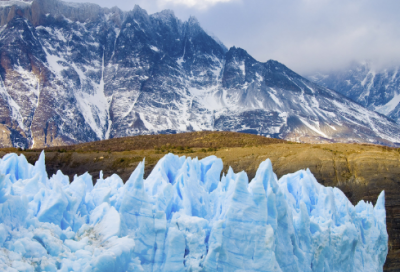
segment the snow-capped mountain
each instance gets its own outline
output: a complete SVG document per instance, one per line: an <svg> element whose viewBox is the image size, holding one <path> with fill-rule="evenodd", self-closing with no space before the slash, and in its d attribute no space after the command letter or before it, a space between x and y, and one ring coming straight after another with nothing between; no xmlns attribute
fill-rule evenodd
<svg viewBox="0 0 400 272"><path fill-rule="evenodd" d="M352 65L346 69L323 74L319 73L307 77L316 83L325 87L333 89L354 101L370 109L385 115L399 123L400 119L400 75L399 71L400 67L381 69L374 67L373 62L367 62L352 63Z"/></svg>
<svg viewBox="0 0 400 272"><path fill-rule="evenodd" d="M400 142L400 127L382 115L369 110L331 90L313 83L273 60L263 63L255 60L245 50L233 47L228 50L204 31L194 17L183 23L169 10L150 15L137 5L132 11L124 12L117 8L109 9L92 4L74 4L53 0L36 0L32 2L10 1L0 1L0 106L0 133L2 146L42 147L68 144L141 134L182 132L196 130L226 130L247 132L298 141L339 142L362 142L379 143L391 145Z"/></svg>

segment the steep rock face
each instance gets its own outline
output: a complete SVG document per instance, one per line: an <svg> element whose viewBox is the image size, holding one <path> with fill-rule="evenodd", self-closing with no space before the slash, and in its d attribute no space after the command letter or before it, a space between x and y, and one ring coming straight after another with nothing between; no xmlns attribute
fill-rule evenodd
<svg viewBox="0 0 400 272"><path fill-rule="evenodd" d="M58 53L50 56L50 52L58 51L48 42L52 41L45 27L35 28L27 21L18 16L4 26L1 34L1 47L2 81L0 86L4 103L3 112L3 124L7 125L11 132L20 134L19 141L14 141L15 145L22 146L29 144L44 145L56 145L60 143L72 143L77 141L92 140L97 139L92 130L81 125L85 122L82 114L77 107L77 96L73 89L79 88L80 81L72 81L77 78L76 72L69 70L71 66L61 60ZM7 118L6 111L10 113Z"/></svg>
<svg viewBox="0 0 400 272"><path fill-rule="evenodd" d="M400 80L399 67L383 69L375 69L372 62L364 62L362 63L354 63L347 69L324 74L316 74L308 77L310 80L320 85L333 89L354 101L370 109L385 115L399 123L400 111Z"/></svg>
<svg viewBox="0 0 400 272"><path fill-rule="evenodd" d="M222 84L224 88L218 93L219 101L215 94L213 98L225 106L224 110L229 111L215 120L216 128L223 129L230 125L226 123L226 119L230 120L231 130L243 131L285 138L290 140L311 141L347 141L356 140L375 142L369 135L376 135L386 130L389 126L396 130L396 126L378 114L373 114L364 108L348 100L339 94L329 89L321 87L305 79L278 62L271 60L265 63L257 62L243 50L232 48L227 54ZM220 126L220 120L225 122ZM382 139L386 137L381 134Z"/></svg>
<svg viewBox="0 0 400 272"><path fill-rule="evenodd" d="M141 134L168 133L197 130L225 130L249 132L266 136L306 142L368 142L392 145L400 141L400 127L393 122L354 103L331 90L312 83L276 61L258 62L242 49L233 47L228 51L222 44L211 37L201 28L197 20L192 17L186 22L179 21L169 10L151 15L137 5L132 11L123 12L117 8L107 9L91 4L74 4L61 2L57 0L36 0L32 2L8 1L0 5L0 21L2 25L0 35L0 104L0 123L4 126L2 146L40 147L61 145Z"/></svg>

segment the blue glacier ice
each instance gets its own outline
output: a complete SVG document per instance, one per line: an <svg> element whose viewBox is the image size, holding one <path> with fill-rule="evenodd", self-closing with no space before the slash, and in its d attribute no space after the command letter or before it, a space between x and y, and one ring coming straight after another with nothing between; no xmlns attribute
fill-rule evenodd
<svg viewBox="0 0 400 272"><path fill-rule="evenodd" d="M68 178L59 171L49 179L45 169L44 152L34 166L29 164L23 155L7 154L0 161L0 271L288 271L342 271L382 271L388 250L388 239L383 191L374 205L361 201L354 207L339 189L321 186L308 169L284 176L278 180L272 169L270 159L261 163L254 179L249 183L246 172L234 173L232 169L221 176L223 165L222 160L214 156L199 160L168 154L160 160L148 177L144 180L144 161L140 163L125 184L117 174L104 179L102 173L94 186L90 174L76 175L71 185Z"/></svg>

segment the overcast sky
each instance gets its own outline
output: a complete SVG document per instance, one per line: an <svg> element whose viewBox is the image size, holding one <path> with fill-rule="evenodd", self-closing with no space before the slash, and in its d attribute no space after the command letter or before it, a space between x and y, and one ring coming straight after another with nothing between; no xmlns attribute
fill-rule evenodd
<svg viewBox="0 0 400 272"><path fill-rule="evenodd" d="M92 2L104 7L118 6L121 10L130 10L137 4L146 10L150 14L166 9L174 10L176 16L182 20L187 20L191 14L195 16L206 31L221 40L228 48L232 46L240 47L246 50L256 59L263 62L272 59L279 61L295 71L304 75L317 71L323 71L345 67L351 61L371 60L379 67L396 65L400 64L400 0L394 0L112 0L88 0L84 2ZM75 2L82 2L82 0L67 0Z"/></svg>

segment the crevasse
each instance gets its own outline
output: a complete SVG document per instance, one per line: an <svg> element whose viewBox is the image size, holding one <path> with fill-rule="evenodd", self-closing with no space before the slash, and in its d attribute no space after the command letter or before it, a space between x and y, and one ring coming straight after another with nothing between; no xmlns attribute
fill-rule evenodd
<svg viewBox="0 0 400 272"><path fill-rule="evenodd" d="M23 155L9 154L0 159L0 270L6 271L291 271L382 271L388 249L384 200L384 191L380 195L375 205L361 201L354 207L339 189L321 186L308 169L284 176L278 180L272 169L270 159L261 163L253 180L249 184L246 172L234 173L231 168L220 179L223 166L222 160L214 156L199 160L168 154L160 160L146 180L144 180L144 162L140 163L125 184L117 174L104 179L101 173L94 187L90 174L76 176L70 185L68 177L59 172L48 179L43 152L35 165L30 165Z"/></svg>

